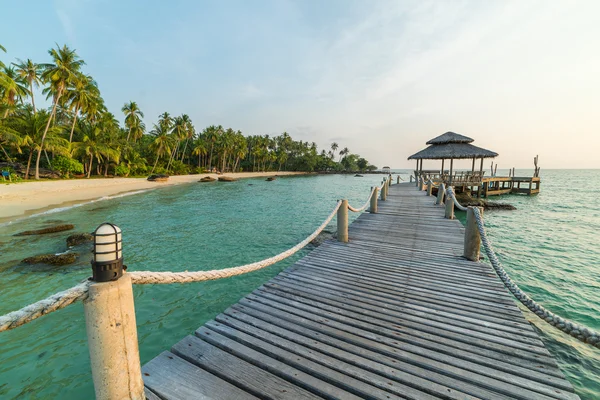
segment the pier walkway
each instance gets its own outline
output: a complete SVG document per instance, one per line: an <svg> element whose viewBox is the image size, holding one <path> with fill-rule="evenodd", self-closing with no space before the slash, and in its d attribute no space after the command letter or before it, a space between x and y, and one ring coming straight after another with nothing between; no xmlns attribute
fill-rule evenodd
<svg viewBox="0 0 600 400"><path fill-rule="evenodd" d="M493 270L487 263L470 262L462 258L464 231L460 221L444 219L444 207L434 205L434 199L417 190L413 183L390 186L387 201L379 202L378 214L364 213L349 226L349 243L328 241L187 337L142 367L143 377L148 399L306 399L313 398L346 399L370 398L375 399L577 399L572 387L558 368L556 363Z"/></svg>

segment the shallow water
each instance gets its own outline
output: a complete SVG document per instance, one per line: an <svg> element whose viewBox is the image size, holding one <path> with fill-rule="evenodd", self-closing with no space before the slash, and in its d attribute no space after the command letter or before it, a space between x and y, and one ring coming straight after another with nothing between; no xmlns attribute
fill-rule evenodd
<svg viewBox="0 0 600 400"><path fill-rule="evenodd" d="M295 245L313 231L329 213L338 198L348 198L353 206L363 205L371 187L381 181L381 175L366 175L362 178L336 176L282 177L273 182L251 179L230 183L192 184L156 190L132 196L110 199L0 225L0 315L73 285L90 275L89 256L83 256L74 266L53 268L32 268L21 265L19 260L34 254L65 251L67 232L37 237L13 237L14 233L55 223L75 223L76 231L89 232L102 222L111 221L123 228L125 262L131 270L185 270L225 268L263 259ZM537 197L505 196L502 200L516 205L519 210L491 212L485 214L490 237L507 269L522 288L551 310L600 330L599 269L600 252L596 237L600 224L600 208L591 189L600 184L599 171L542 171L542 193ZM92 398L93 394L82 304L76 304L14 330L0 334L0 399ZM230 279L182 285L133 286L142 364L172 345L302 256L303 251L290 259L260 271ZM600 352L546 326L530 313L530 318L541 330L543 339L582 398L591 399L600 397Z"/></svg>

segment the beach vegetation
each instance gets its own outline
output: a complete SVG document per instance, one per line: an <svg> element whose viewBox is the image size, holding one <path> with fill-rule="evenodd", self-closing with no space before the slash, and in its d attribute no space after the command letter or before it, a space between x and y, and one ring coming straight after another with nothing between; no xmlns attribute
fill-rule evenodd
<svg viewBox="0 0 600 400"><path fill-rule="evenodd" d="M328 149L319 151L316 143L293 139L287 131L277 135L246 134L236 129L219 125L211 125L197 130L188 114L174 115L168 112L161 113L154 122L145 123L142 107L132 99L123 104L117 117L108 110L96 80L84 71L85 63L74 48L56 45L50 49L46 60L16 59L12 62L0 62L0 162L14 163L28 167L19 169L24 179L40 178L40 170L44 169L44 176L80 177L143 176L150 174L183 174L213 172L240 172L283 171L364 172L377 169L364 158L333 142ZM47 98L41 100L35 95L40 91ZM3 57L6 50L0 47Z"/></svg>

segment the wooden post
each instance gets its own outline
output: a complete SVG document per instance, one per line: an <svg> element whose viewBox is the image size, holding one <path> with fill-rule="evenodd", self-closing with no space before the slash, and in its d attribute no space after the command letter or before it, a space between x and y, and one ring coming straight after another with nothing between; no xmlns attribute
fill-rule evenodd
<svg viewBox="0 0 600 400"><path fill-rule="evenodd" d="M433 185L431 180L430 179L427 183L427 194L428 196L432 196L432 193Z"/></svg>
<svg viewBox="0 0 600 400"><path fill-rule="evenodd" d="M338 241L346 243L348 242L348 200L343 199L337 214L337 237Z"/></svg>
<svg viewBox="0 0 600 400"><path fill-rule="evenodd" d="M472 175L474 175L475 167L476 158L474 156L472 163Z"/></svg>
<svg viewBox="0 0 600 400"><path fill-rule="evenodd" d="M451 159L450 162L449 180L449 185L450 187L452 183L453 173L453 159Z"/></svg>
<svg viewBox="0 0 600 400"><path fill-rule="evenodd" d="M400 177L398 174L397 179L397 184L400 184Z"/></svg>
<svg viewBox="0 0 600 400"><path fill-rule="evenodd" d="M454 219L454 203L453 199L449 196L446 196L445 205L445 218L448 219Z"/></svg>
<svg viewBox="0 0 600 400"><path fill-rule="evenodd" d="M419 160L416 161L415 178L416 185L418 188L418 182L419 172L418 174L419 168Z"/></svg>
<svg viewBox="0 0 600 400"><path fill-rule="evenodd" d="M144 388L141 371L131 278L125 273L116 281L92 283L89 288L89 296L84 302L87 336L90 355L91 367L96 399L102 400L121 399L145 399Z"/></svg>
<svg viewBox="0 0 600 400"><path fill-rule="evenodd" d="M385 201L387 200L388 190L388 188L387 181L384 181L383 190L382 188L383 200Z"/></svg>
<svg viewBox="0 0 600 400"><path fill-rule="evenodd" d="M441 173L440 175L442 176L440 176L443 180L444 168L444 164L445 160L443 159L442 160L441 169Z"/></svg>
<svg viewBox="0 0 600 400"><path fill-rule="evenodd" d="M477 224L476 218L474 212L474 207L469 206L467 210L467 217L465 230L464 245L464 252L463 256L471 261L479 261L480 253L480 248L481 240L479 230ZM483 216L483 208L479 207L480 214Z"/></svg>
<svg viewBox="0 0 600 400"><path fill-rule="evenodd" d="M435 204L438 205L444 204L443 203L443 202L445 194L445 187L443 183L440 183L440 187L439 185L438 190L436 201Z"/></svg>
<svg viewBox="0 0 600 400"><path fill-rule="evenodd" d="M377 213L377 201L378 191L378 187L373 188L372 186L372 195L370 201L370 207L369 212L372 213Z"/></svg>

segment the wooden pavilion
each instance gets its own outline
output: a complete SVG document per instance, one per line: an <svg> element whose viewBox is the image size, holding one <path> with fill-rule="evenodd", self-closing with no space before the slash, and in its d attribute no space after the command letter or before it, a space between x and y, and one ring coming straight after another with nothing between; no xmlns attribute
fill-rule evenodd
<svg viewBox="0 0 600 400"><path fill-rule="evenodd" d="M484 175L483 164L485 158L493 158L499 155L495 152L472 145L473 139L453 132L447 132L427 142L428 147L410 156L408 160L416 160L415 178L422 176L428 179L443 182L447 185L460 186L480 186ZM472 168L470 172L466 171L458 172L454 171L454 159L472 159ZM423 170L423 160L441 160L441 170ZM476 159L481 159L479 171L475 171ZM445 160L450 160L449 171L444 170Z"/></svg>

